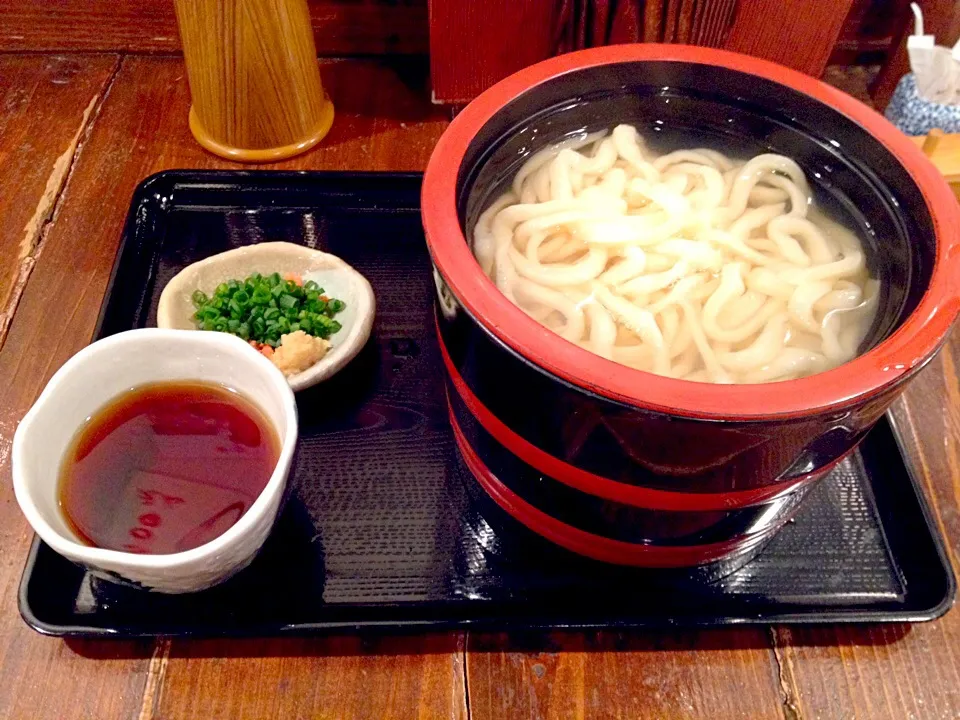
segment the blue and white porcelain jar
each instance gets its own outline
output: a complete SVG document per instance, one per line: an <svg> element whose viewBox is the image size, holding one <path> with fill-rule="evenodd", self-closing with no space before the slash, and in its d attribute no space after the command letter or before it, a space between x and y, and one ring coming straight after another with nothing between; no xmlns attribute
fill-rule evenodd
<svg viewBox="0 0 960 720"><path fill-rule="evenodd" d="M906 135L919 136L926 135L931 129L940 129L947 133L960 132L960 106L952 106L929 101L919 96L913 72L903 77L897 86L884 115Z"/></svg>

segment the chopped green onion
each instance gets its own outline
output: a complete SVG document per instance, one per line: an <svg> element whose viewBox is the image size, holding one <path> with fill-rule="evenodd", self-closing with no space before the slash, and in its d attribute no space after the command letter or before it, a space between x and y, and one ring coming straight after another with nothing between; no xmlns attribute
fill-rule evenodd
<svg viewBox="0 0 960 720"><path fill-rule="evenodd" d="M345 304L339 299L322 299L324 290L316 282L307 280L302 287L289 280L284 280L278 272L265 275L253 273L244 279L232 279L218 285L211 296L198 289L190 297L195 310L192 317L198 329L231 333L243 339L277 347L282 335L299 330L318 337L326 338L340 330L342 325L332 318L344 309Z"/></svg>

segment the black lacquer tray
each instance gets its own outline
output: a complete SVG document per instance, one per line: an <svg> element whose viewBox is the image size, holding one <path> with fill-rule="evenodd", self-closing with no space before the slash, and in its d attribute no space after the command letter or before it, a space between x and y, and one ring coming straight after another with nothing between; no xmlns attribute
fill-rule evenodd
<svg viewBox="0 0 960 720"><path fill-rule="evenodd" d="M379 304L372 341L337 378L298 395L301 435L292 496L260 555L249 568L219 587L190 596L164 596L122 588L95 579L35 539L20 587L20 610L29 625L43 633L74 636L269 635L351 629L611 627L928 620L943 614L954 600L955 582L923 498L900 452L896 428L884 419L851 457L816 488L794 520L750 563L712 584L697 574L668 574L603 566L554 549L487 506L470 499L469 482L453 447L433 320L434 285L419 218L420 175L406 174L167 172L146 180L136 191L95 337L154 324L157 299L165 283L186 264L236 246L270 240L304 243L341 256L371 280Z"/></svg>

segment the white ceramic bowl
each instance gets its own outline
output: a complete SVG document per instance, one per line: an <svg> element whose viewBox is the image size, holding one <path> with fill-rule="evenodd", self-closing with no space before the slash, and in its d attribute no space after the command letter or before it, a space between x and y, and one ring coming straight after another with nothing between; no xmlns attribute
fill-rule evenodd
<svg viewBox="0 0 960 720"><path fill-rule="evenodd" d="M221 282L243 278L255 272L267 275L275 272L300 274L304 281L313 280L323 287L327 295L344 301L345 309L335 317L342 325L342 329L330 337L331 347L320 361L303 371L288 377L289 384L296 391L301 391L331 377L353 359L363 347L370 335L375 313L375 297L369 282L357 271L337 256L297 244L285 242L266 242L225 251L189 265L168 282L161 294L158 304L157 323L159 328L195 329L192 295L198 289L210 295Z"/></svg>
<svg viewBox="0 0 960 720"><path fill-rule="evenodd" d="M280 371L268 360L242 340L227 334L149 328L124 332L93 343L68 360L53 377L17 429L13 445L12 467L15 496L32 528L53 550L106 579L169 594L202 590L228 578L249 564L272 529L283 497L297 440L297 413L293 392ZM58 482L62 457L78 429L91 414L122 392L147 383L173 380L196 380L222 384L241 393L261 409L278 433L282 446L277 465L263 492L239 521L214 540L188 551L163 555L144 555L91 547L80 542L65 521L58 504Z"/></svg>

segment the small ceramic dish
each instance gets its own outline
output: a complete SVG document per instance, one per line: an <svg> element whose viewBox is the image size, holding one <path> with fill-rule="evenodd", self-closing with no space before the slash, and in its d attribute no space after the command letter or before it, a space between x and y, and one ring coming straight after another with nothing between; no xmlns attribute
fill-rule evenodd
<svg viewBox="0 0 960 720"><path fill-rule="evenodd" d="M205 589L232 576L251 562L273 527L284 496L298 435L298 418L293 392L280 371L268 360L242 340L229 334L146 328L119 333L92 344L77 353L57 371L17 429L13 442L12 471L16 498L26 518L40 538L56 552L107 580L165 593L183 593ZM68 526L59 505L59 480L62 458L79 428L94 412L124 391L147 383L173 380L191 380L217 383L236 390L258 406L276 430L282 444L277 464L263 491L241 518L220 536L191 550L170 554L144 555L94 547L82 543Z"/></svg>
<svg viewBox="0 0 960 720"><path fill-rule="evenodd" d="M287 378L293 391L301 391L332 376L356 356L369 338L375 313L375 298L369 282L353 268L336 256L296 244L284 242L269 242L238 248L212 256L186 267L167 284L159 299L157 321L159 328L196 330L192 294L198 289L209 294L222 282L246 277L255 272L266 275L276 272L281 274L296 273L305 281L312 280L320 285L328 296L342 300L346 308L335 317L342 325L342 329L330 337L331 347L323 358L311 367Z"/></svg>

